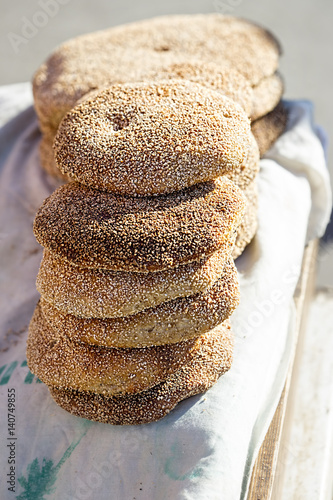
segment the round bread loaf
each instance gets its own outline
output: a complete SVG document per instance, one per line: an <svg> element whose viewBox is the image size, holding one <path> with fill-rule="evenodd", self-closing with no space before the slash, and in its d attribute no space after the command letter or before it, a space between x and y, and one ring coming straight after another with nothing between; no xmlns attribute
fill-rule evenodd
<svg viewBox="0 0 333 500"><path fill-rule="evenodd" d="M250 134L250 148L247 157L240 166L225 175L236 184L240 189L244 189L254 178L257 174L259 170L259 151L257 142L252 134ZM47 134L43 134L40 146L40 159L42 167L50 174L64 181L68 181L72 180L65 174L62 174L57 165L54 156L53 143L54 137Z"/></svg>
<svg viewBox="0 0 333 500"><path fill-rule="evenodd" d="M245 199L241 191L228 179L222 177L214 181L196 185L189 189L171 194L151 197L124 197L87 188L77 183L71 183L60 187L46 199L38 211L34 223L34 233L39 243L60 256L84 267L138 272L159 271L202 259L210 255L223 246L232 245L235 233L244 215Z"/></svg>
<svg viewBox="0 0 333 500"><path fill-rule="evenodd" d="M271 111L271 112L259 119L253 122L251 126L252 132L258 144L261 158L268 151L278 138L282 135L286 128L288 120L288 114L287 110L284 106L282 101Z"/></svg>
<svg viewBox="0 0 333 500"><path fill-rule="evenodd" d="M138 47L151 51L162 53L173 53L177 55L182 55L221 65L227 62L248 79L251 84L255 85L266 76L273 74L277 70L281 50L278 42L271 33L250 21L230 16L226 16L216 13L209 14L163 16L113 28L112 33L119 45L134 49ZM108 30L109 36L112 30Z"/></svg>
<svg viewBox="0 0 333 500"><path fill-rule="evenodd" d="M153 71L159 67L178 61L170 54L161 54L138 48L134 50L122 47L112 42L103 42L101 32L97 32L73 39L66 42L54 51L44 64L38 69L33 79L33 88L34 104L42 132L47 134L51 133L55 134L62 119L68 111L72 109L81 98L91 91L120 83L142 81L142 72Z"/></svg>
<svg viewBox="0 0 333 500"><path fill-rule="evenodd" d="M236 70L228 63L218 65L211 62L196 61L192 62L174 63L170 65L153 72L148 73L142 76L145 80L165 80L182 79L200 84L210 89L218 91L239 104L244 110L249 117L253 106L253 91L247 79Z"/></svg>
<svg viewBox="0 0 333 500"><path fill-rule="evenodd" d="M77 266L45 249L37 278L37 288L43 298L52 304L61 311L81 317L93 318L100 318L128 316L176 298L192 295L205 291L213 285L222 275L226 260L232 251L231 241L206 259L158 272L138 273L85 268Z"/></svg>
<svg viewBox="0 0 333 500"><path fill-rule="evenodd" d="M46 134L43 134L41 140L39 147L39 151L40 163L44 170L49 174L61 180L65 181L69 181L71 179L67 175L63 174L59 169L55 161L54 154L53 146L54 136Z"/></svg>
<svg viewBox="0 0 333 500"><path fill-rule="evenodd" d="M109 395L140 392L149 388L164 380L192 358L201 343L200 339L192 339L178 343L144 348L134 348L120 349L89 345L81 342L73 342L68 331L68 335L61 335L45 320L41 307L37 305L29 327L29 333L27 343L27 360L29 368L36 376L46 384Z"/></svg>
<svg viewBox="0 0 333 500"><path fill-rule="evenodd" d="M197 83L217 91L225 95L239 104L253 121L265 115L274 109L280 100L284 90L284 83L279 71L273 74L263 78L257 85L251 87L247 79L240 74L230 63L225 63L225 66L199 61L193 62L175 63L145 75L145 80L154 80L183 79Z"/></svg>
<svg viewBox="0 0 333 500"><path fill-rule="evenodd" d="M280 51L279 43L268 31L246 20L214 14L166 16L125 25L81 36L68 41L61 45L36 72L33 82L35 106L43 131L52 128L55 132L64 114L75 106L78 99L91 90L121 82L138 81L149 71L164 67L175 62L201 61L214 63L223 67L228 63L245 77L251 85L256 85L265 77L272 75L277 70Z"/></svg>
<svg viewBox="0 0 333 500"><path fill-rule="evenodd" d="M245 190L255 179L259 171L260 167L260 157L259 148L255 137L251 133L251 144L247 159L240 166L236 168L231 172L225 175L226 177L237 185L240 189Z"/></svg>
<svg viewBox="0 0 333 500"><path fill-rule="evenodd" d="M175 373L159 384L148 390L131 395L108 397L90 392L81 392L69 389L63 389L53 386L49 387L50 392L56 403L67 411L77 416L95 421L118 425L132 425L152 422L160 419L166 415L181 401L193 395L205 392L231 367L233 346L232 334L229 321L227 321L198 339L194 356Z"/></svg>
<svg viewBox="0 0 333 500"><path fill-rule="evenodd" d="M260 82L252 89L253 93L252 107L250 115L252 122L264 116L273 110L277 106L281 99L284 91L284 82L279 72L277 72L273 75L265 78Z"/></svg>
<svg viewBox="0 0 333 500"><path fill-rule="evenodd" d="M238 229L235 244L233 248L232 255L234 259L235 259L242 254L246 247L252 240L257 232L258 224L258 195L257 184L255 180L244 190L244 194L247 200L247 205L244 217L242 222Z"/></svg>
<svg viewBox="0 0 333 500"><path fill-rule="evenodd" d="M69 314L63 313L45 300L41 299L43 314L52 327L62 335L68 335L72 340L96 345L112 347L141 347L174 343L193 338L206 332L225 320L233 313L239 302L239 291L237 271L231 258L226 264L224 271L219 280L207 291L192 296L175 299L145 310L131 316L115 318L82 318Z"/></svg>
<svg viewBox="0 0 333 500"><path fill-rule="evenodd" d="M231 171L241 165L247 157L250 143L250 127L248 118L240 106L221 94L195 83L184 80L169 80L171 81L145 82L133 84L116 85L102 91L96 96L86 99L67 114L60 124L54 143L56 161L62 173L87 186L121 194L146 196L173 192L210 180Z"/></svg>

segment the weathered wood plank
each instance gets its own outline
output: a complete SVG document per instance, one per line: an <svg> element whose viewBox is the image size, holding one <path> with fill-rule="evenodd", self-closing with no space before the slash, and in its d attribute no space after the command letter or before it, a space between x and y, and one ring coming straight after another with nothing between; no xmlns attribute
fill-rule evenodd
<svg viewBox="0 0 333 500"><path fill-rule="evenodd" d="M308 308L310 302L314 291L316 260L318 248L318 240L309 243L305 249L303 260L301 273L294 296L296 308L296 330L294 347L291 359L291 365L287 377L284 389L274 416L264 441L259 451L252 473L247 500L268 500L271 498L273 485L281 439L281 435L287 406L294 361L297 345L300 341L306 324Z"/></svg>

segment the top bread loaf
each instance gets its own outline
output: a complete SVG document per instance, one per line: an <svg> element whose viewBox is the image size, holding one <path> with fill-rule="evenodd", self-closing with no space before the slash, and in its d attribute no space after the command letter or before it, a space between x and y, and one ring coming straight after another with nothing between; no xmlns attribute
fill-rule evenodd
<svg viewBox="0 0 333 500"><path fill-rule="evenodd" d="M60 124L54 145L57 164L63 173L87 186L121 194L146 196L177 191L201 182L209 181L236 169L247 159L251 142L250 122L242 108L231 100L221 94L197 84L183 80L165 81L117 85L100 92L91 99L87 99L68 113Z"/></svg>
<svg viewBox="0 0 333 500"><path fill-rule="evenodd" d="M278 66L280 48L276 39L266 30L250 22L241 19L214 14L200 15L165 16L116 27L107 30L81 36L66 42L57 49L39 69L34 77L33 88L36 109L43 133L54 133L66 112L73 108L76 102L89 91L117 83L140 81L150 72L157 71L171 64L203 61L215 63L219 67L229 65L247 79L250 85L255 86L264 79L274 74Z"/></svg>

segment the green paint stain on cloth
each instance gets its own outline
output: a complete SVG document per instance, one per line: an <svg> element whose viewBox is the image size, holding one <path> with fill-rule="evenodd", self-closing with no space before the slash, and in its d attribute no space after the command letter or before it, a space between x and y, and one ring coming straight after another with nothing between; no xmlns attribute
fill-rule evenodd
<svg viewBox="0 0 333 500"><path fill-rule="evenodd" d="M34 375L29 371L25 378L24 383L29 384L31 384L33 382L34 376Z"/></svg>
<svg viewBox="0 0 333 500"><path fill-rule="evenodd" d="M8 367L6 371L2 377L0 381L0 385L3 385L7 384L12 374L18 363L17 361L13 361Z"/></svg>
<svg viewBox="0 0 333 500"><path fill-rule="evenodd" d="M29 370L25 378L24 383L26 384L30 384L32 383L34 379L34 375ZM27 360L24 360L21 365L21 367L26 367L27 365Z"/></svg>
<svg viewBox="0 0 333 500"><path fill-rule="evenodd" d="M25 478L22 474L17 480L24 490L20 495L16 496L16 500L47 500L44 495L49 495L55 491L55 485L60 469L71 455L82 439L88 431L90 426L89 426L80 437L79 439L75 441L68 447L57 465L54 465L53 461L44 458L41 465L36 457L27 467L27 475Z"/></svg>

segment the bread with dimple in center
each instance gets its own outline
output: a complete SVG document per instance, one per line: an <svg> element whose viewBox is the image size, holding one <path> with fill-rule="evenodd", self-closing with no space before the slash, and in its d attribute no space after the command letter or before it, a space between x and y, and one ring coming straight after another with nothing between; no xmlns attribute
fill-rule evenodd
<svg viewBox="0 0 333 500"><path fill-rule="evenodd" d="M249 81L250 85L255 86L266 77L271 76L277 69L281 50L278 42L271 33L252 22L234 17L212 13L208 14L164 16L112 28L94 33L90 33L67 41L55 50L40 67L34 76L33 87L35 106L43 131L56 130L61 120L83 95L92 90L116 83L141 80L143 74L161 69L174 63L203 62L213 63L222 68L227 63Z"/></svg>
<svg viewBox="0 0 333 500"><path fill-rule="evenodd" d="M63 118L54 141L55 159L62 173L87 186L120 194L147 196L177 191L228 173L242 164L248 155L250 144L250 122L241 106L221 94L195 83L184 80L162 81L115 85L80 103Z"/></svg>
<svg viewBox="0 0 333 500"><path fill-rule="evenodd" d="M250 145L248 155L241 165L226 174L226 176L236 184L240 189L244 189L256 176L259 170L259 153L258 146L253 134L250 134ZM42 137L40 145L40 159L42 167L50 174L57 177L62 180L69 181L73 180L68 177L68 175L62 174L55 161L53 147L54 135L44 134Z"/></svg>

